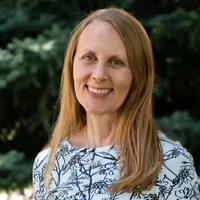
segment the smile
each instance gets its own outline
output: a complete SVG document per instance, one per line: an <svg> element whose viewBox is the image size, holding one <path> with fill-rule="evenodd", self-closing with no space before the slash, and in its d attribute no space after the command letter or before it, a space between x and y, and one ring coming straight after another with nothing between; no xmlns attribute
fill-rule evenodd
<svg viewBox="0 0 200 200"><path fill-rule="evenodd" d="M98 94L107 94L113 89L99 89L93 88L88 86L88 90L93 93Z"/></svg>

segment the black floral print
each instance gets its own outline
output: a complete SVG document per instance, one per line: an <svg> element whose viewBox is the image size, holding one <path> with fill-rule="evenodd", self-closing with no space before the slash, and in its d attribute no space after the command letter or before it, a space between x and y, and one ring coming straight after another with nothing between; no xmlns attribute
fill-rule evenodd
<svg viewBox="0 0 200 200"><path fill-rule="evenodd" d="M66 140L60 144L53 167L52 175L50 183L50 191L46 193L44 185L44 175L51 149L47 149L38 154L33 165L33 176L34 200L137 200L135 199L144 200L186 200L184 199L196 200L200 199L196 172L194 166L192 157L178 142L174 142L169 139L163 134L159 133L160 138L163 150L164 163L154 186L151 190L146 190L140 193L135 193L130 191L126 191L118 193L112 193L106 188L115 182L119 179L119 165L116 150L117 152L116 146L111 146L96 148L78 148L73 146ZM94 164L90 165L91 159Z"/></svg>

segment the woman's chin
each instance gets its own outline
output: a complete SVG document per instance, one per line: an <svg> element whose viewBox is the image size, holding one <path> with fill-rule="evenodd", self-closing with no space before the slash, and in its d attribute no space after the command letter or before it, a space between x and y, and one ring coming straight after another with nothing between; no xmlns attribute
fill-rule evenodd
<svg viewBox="0 0 200 200"><path fill-rule="evenodd" d="M86 112L87 114L98 115L106 115L112 112L107 109L93 108L88 108L87 110L86 108Z"/></svg>

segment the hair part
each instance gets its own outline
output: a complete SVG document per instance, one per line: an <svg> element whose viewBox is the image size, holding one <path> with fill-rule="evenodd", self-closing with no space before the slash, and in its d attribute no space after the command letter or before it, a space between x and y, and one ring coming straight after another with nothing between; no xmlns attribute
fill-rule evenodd
<svg viewBox="0 0 200 200"><path fill-rule="evenodd" d="M130 190L137 192L150 188L154 185L163 162L162 150L153 118L152 103L152 98L154 83L154 62L151 44L147 34L140 22L127 12L122 9L116 8L108 8L95 11L82 21L78 25L74 30L71 35L66 54L62 75L60 94L60 112L51 137L48 144L45 148L51 147L52 149L45 173L45 187L47 191L49 190L50 177L57 150L61 142L72 135L75 131L79 130L86 125L86 114L84 109L77 99L75 92L73 78L73 60L76 50L79 38L86 26L96 20L108 23L117 31L126 49L129 64L133 78L132 86L128 96L119 110L119 121L116 134L116 143L118 148L118 152L120 167L120 179L108 188L111 192L120 192L126 190Z"/></svg>

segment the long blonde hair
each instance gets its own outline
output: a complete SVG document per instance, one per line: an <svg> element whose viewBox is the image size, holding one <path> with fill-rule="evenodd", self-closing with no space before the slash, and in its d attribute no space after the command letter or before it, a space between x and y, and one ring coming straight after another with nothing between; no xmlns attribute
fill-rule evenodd
<svg viewBox="0 0 200 200"><path fill-rule="evenodd" d="M45 173L45 187L48 192L49 189L50 177L57 149L61 142L72 135L75 131L79 130L86 125L86 114L84 109L78 101L75 94L73 78L73 61L79 37L86 26L96 20L106 22L113 26L118 33L122 40L126 49L130 68L132 73L133 79L132 87L126 100L121 107L119 111L119 121L116 134L116 143L120 147L119 160L123 161L123 171L120 166L120 180L109 187L109 191L118 192L128 190L138 192L152 187L155 182L162 164L162 151L155 124L153 119L152 108L152 96L154 84L154 63L151 44L146 32L141 24L130 14L122 9L116 8L108 8L95 11L78 24L71 36L66 53L62 76L60 96L60 109L57 121L54 128L53 133L46 148L51 147L52 149Z"/></svg>

